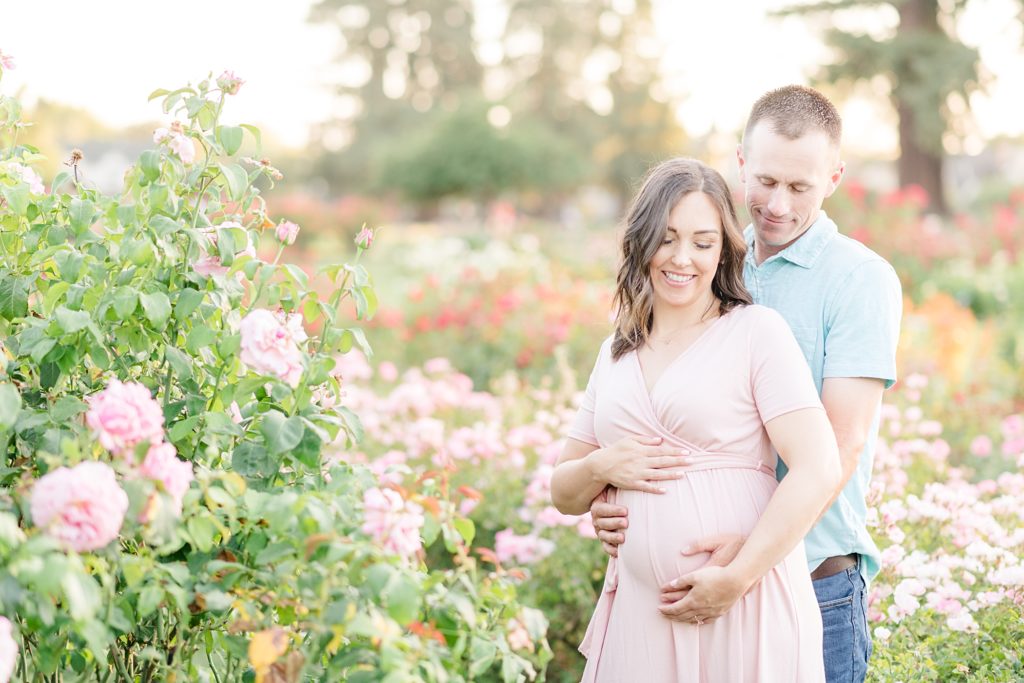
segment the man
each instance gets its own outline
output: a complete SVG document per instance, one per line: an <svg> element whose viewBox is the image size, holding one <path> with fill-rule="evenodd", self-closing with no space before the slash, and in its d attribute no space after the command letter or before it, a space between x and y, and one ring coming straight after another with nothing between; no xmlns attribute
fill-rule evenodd
<svg viewBox="0 0 1024 683"><path fill-rule="evenodd" d="M824 626L824 652L827 681L864 681L871 645L866 616L866 582L879 571L879 552L866 530L866 502L883 391L896 381L895 357L902 303L900 284L890 264L861 244L840 234L821 206L841 182L845 167L839 156L841 120L833 104L819 92L803 86L789 86L766 93L754 104L737 151L740 179L745 189L745 203L752 222L745 232L748 249L743 276L755 302L778 310L788 322L808 361L839 446L844 486L805 540L805 547ZM683 621L722 614L742 596L716 581L717 573L701 569L663 585L664 616ZM628 510L596 499L590 508L605 550L613 556L626 537ZM684 550L684 554L709 553L709 566L729 564L745 541L740 536L715 536ZM785 464L778 463L777 477L785 476Z"/></svg>

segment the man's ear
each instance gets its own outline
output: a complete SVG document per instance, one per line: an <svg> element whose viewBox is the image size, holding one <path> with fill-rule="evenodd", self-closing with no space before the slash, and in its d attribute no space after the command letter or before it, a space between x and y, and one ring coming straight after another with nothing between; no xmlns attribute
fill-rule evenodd
<svg viewBox="0 0 1024 683"><path fill-rule="evenodd" d="M739 178L740 182L745 183L745 160L743 154L743 144L739 143L736 150Z"/></svg>
<svg viewBox="0 0 1024 683"><path fill-rule="evenodd" d="M839 186L845 173L845 162L839 161L829 178L829 184L826 196L827 197L831 196Z"/></svg>

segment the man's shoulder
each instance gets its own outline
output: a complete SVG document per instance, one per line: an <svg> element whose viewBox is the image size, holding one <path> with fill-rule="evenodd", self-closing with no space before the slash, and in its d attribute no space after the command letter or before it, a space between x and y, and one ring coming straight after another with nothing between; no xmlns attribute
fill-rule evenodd
<svg viewBox="0 0 1024 683"><path fill-rule="evenodd" d="M861 242L841 233L836 233L824 251L823 256L834 266L840 264L846 265L851 269L867 263L874 263L892 270L892 267L886 259Z"/></svg>
<svg viewBox="0 0 1024 683"><path fill-rule="evenodd" d="M815 264L815 268L820 272L819 277L825 278L832 288L841 289L849 285L876 287L883 291L900 289L900 283L894 267L883 257L859 241L842 234L836 234Z"/></svg>

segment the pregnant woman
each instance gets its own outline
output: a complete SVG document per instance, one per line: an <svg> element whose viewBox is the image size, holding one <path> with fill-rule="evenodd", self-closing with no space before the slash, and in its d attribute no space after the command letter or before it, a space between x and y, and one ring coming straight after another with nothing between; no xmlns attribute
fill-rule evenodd
<svg viewBox="0 0 1024 683"><path fill-rule="evenodd" d="M841 477L836 442L807 366L787 324L774 310L752 304L741 278L745 248L728 187L718 172L693 159L673 159L651 169L627 213L616 293L616 331L601 347L585 396L552 479L552 500L563 513L584 514L599 494L628 507L630 524L626 541L608 564L604 589L580 649L588 658L583 680L613 683L824 681L821 622L801 540L835 493ZM740 598L723 614L694 614L692 622L672 621L658 610L662 585L706 564L708 555L683 555L688 543L724 532L749 537L730 565L715 569L717 582ZM780 484L775 479L776 450L790 471Z"/></svg>

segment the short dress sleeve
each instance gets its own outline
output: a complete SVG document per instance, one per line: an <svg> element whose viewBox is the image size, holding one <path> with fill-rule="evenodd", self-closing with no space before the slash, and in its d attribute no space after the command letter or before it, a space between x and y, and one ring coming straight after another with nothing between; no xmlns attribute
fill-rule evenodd
<svg viewBox="0 0 1024 683"><path fill-rule="evenodd" d="M607 338L602 345L588 382L582 403L571 425L567 437L599 447L599 442L596 436L595 419L596 398L605 364L610 362L611 344L611 338Z"/></svg>
<svg viewBox="0 0 1024 683"><path fill-rule="evenodd" d="M789 326L778 312L769 308L755 305L750 307L753 313L750 334L750 375L754 400L763 424L786 413L807 408L823 408L807 362Z"/></svg>

